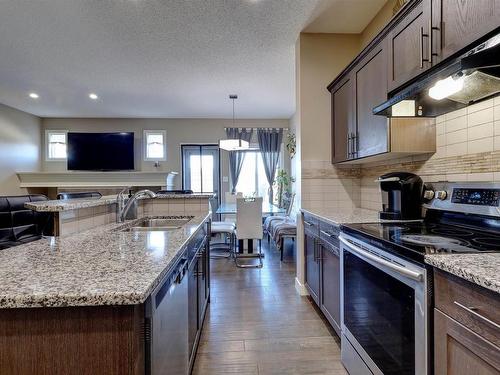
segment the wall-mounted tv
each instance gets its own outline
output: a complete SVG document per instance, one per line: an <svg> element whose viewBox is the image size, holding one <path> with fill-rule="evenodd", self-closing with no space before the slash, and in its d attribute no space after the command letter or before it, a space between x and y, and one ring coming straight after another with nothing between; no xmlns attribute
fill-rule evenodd
<svg viewBox="0 0 500 375"><path fill-rule="evenodd" d="M105 171L134 170L134 132L108 133L79 133L69 132L67 140L67 166L68 170Z"/></svg>

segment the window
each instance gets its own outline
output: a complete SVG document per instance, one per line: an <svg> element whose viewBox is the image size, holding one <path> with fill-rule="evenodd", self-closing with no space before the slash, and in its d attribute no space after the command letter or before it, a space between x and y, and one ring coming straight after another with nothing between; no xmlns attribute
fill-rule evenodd
<svg viewBox="0 0 500 375"><path fill-rule="evenodd" d="M144 156L144 160L157 161L162 160L162 161L166 160L166 132L163 130L144 130L144 147L145 151Z"/></svg>
<svg viewBox="0 0 500 375"><path fill-rule="evenodd" d="M242 192L244 196L251 195L259 196L263 197L264 201L267 201L269 196L269 183L268 183L260 151L247 151L244 160L236 188L236 192Z"/></svg>
<svg viewBox="0 0 500 375"><path fill-rule="evenodd" d="M66 160L67 156L67 131L61 130L57 131L53 130L46 130L46 161Z"/></svg>

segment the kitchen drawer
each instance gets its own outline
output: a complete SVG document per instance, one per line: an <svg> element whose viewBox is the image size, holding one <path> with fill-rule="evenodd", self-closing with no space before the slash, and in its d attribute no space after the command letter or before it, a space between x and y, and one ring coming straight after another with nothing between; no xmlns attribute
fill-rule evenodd
<svg viewBox="0 0 500 375"><path fill-rule="evenodd" d="M319 224L320 235L320 239L325 243L333 246L338 250L340 246L338 237L340 233L340 226L336 225L322 221L320 221Z"/></svg>
<svg viewBox="0 0 500 375"><path fill-rule="evenodd" d="M309 234L316 237L319 237L319 222L317 218L312 215L303 212L304 231Z"/></svg>
<svg viewBox="0 0 500 375"><path fill-rule="evenodd" d="M436 269L434 274L435 288L435 306L441 311L445 313L477 334L496 345L500 347L500 296L493 292L450 274Z"/></svg>

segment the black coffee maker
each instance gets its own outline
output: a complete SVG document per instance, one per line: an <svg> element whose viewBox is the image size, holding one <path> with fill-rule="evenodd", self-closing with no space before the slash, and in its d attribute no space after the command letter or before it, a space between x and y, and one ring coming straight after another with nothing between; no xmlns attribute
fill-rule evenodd
<svg viewBox="0 0 500 375"><path fill-rule="evenodd" d="M421 178L415 174L404 172L395 172L381 175L377 181L380 185L380 189L382 196L382 210L379 214L380 219L393 220L409 220L420 219L422 215L421 210L423 187L423 182Z"/></svg>

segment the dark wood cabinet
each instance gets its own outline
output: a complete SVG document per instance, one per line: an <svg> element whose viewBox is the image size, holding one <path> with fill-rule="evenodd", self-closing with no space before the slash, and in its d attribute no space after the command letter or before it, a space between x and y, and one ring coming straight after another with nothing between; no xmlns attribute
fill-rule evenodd
<svg viewBox="0 0 500 375"><path fill-rule="evenodd" d="M500 374L500 327L499 323L500 315L500 299L498 294L442 271L436 271L434 275L435 291L434 330L434 367L436 375L459 375L474 374L485 375Z"/></svg>
<svg viewBox="0 0 500 375"><path fill-rule="evenodd" d="M335 87L331 90L332 110L332 162L336 163L344 161L350 158L353 153L353 147L352 140L355 133L355 129L352 97L353 91L352 80L348 77L343 80Z"/></svg>
<svg viewBox="0 0 500 375"><path fill-rule="evenodd" d="M430 9L429 0L423 0L410 10L404 17L388 34L388 65L389 69L388 76L388 90L392 91L423 72L428 69L431 65L429 61L429 45Z"/></svg>
<svg viewBox="0 0 500 375"><path fill-rule="evenodd" d="M434 311L434 336L435 358L435 375L496 375L500 374L500 349L455 320L451 318L436 308Z"/></svg>
<svg viewBox="0 0 500 375"><path fill-rule="evenodd" d="M341 331L340 320L340 260L339 249L328 243L320 242L321 266L321 305L321 309L340 338Z"/></svg>
<svg viewBox="0 0 500 375"><path fill-rule="evenodd" d="M304 244L305 266L305 281L306 287L314 301L324 314L327 319L338 335L340 336L340 267L339 244L338 236L340 231L339 227L332 224L311 218L304 214Z"/></svg>
<svg viewBox="0 0 500 375"><path fill-rule="evenodd" d="M354 72L355 82L354 98L356 111L355 112L355 119L354 158L360 158L388 152L389 148L388 119L384 116L373 115L372 109L387 100L387 59L386 40L383 40L357 65Z"/></svg>
<svg viewBox="0 0 500 375"><path fill-rule="evenodd" d="M500 26L500 2L497 0L431 0L432 26L432 31L430 39L432 43L433 64L434 64L456 53Z"/></svg>
<svg viewBox="0 0 500 375"><path fill-rule="evenodd" d="M305 264L305 280L306 286L311 296L316 303L319 304L319 294L320 272L318 256L317 257L318 250L317 241L316 237L306 232L304 236Z"/></svg>

